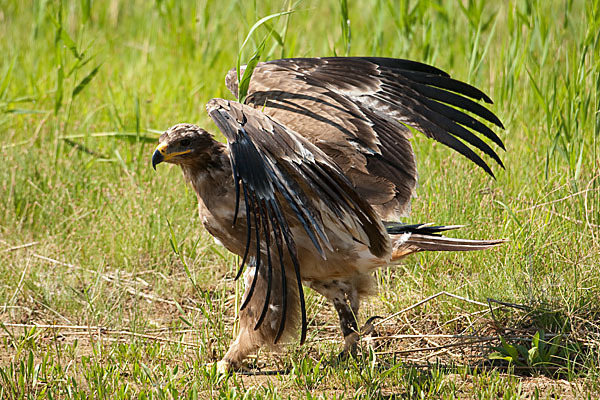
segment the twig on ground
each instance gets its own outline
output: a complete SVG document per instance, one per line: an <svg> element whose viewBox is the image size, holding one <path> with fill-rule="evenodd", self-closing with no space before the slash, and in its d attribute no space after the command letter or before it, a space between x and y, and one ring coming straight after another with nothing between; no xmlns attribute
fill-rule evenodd
<svg viewBox="0 0 600 400"><path fill-rule="evenodd" d="M142 338L166 343L177 344L195 348L201 348L202 346L153 335L142 333L133 332L128 330L115 329L99 326L52 324L31 324L5 323L2 325L6 328L29 328L46 329L61 330L61 334L66 335L86 335L90 334L97 335L99 339L104 336L129 336ZM7 335L8 333L0 331L0 335Z"/></svg>
<svg viewBox="0 0 600 400"><path fill-rule="evenodd" d="M22 273L18 284L12 296L5 306L7 306L11 304L14 300L20 291L24 281L25 275L27 274L31 260L31 257L28 257L25 266Z"/></svg>
<svg viewBox="0 0 600 400"><path fill-rule="evenodd" d="M411 310L436 298L442 295L444 295L477 305L484 306L488 307L488 304L476 301L444 291L441 291L418 302L389 316L373 324L375 326L380 325L399 315Z"/></svg>
<svg viewBox="0 0 600 400"><path fill-rule="evenodd" d="M435 351L443 349L461 346L465 346L494 340L497 340L497 337L493 337L493 340L488 337L483 337L485 338L475 339L470 341L466 341L442 345L435 347L425 347L412 349L402 350L394 350L385 352L381 352L375 353L378 355L409 354L418 352L431 351Z"/></svg>
<svg viewBox="0 0 600 400"><path fill-rule="evenodd" d="M72 324L72 321L51 307L49 305L33 296L31 296L31 300L43 308L49 311L64 321L68 324Z"/></svg>
<svg viewBox="0 0 600 400"><path fill-rule="evenodd" d="M1 307L1 312L5 312L9 309L22 309L29 313L31 313L33 310L30 308L25 306L19 305L5 305Z"/></svg>
<svg viewBox="0 0 600 400"><path fill-rule="evenodd" d="M362 339L365 341L373 341L395 339L423 339L428 338L453 339L482 339L487 338L490 340L494 339L498 339L498 335L492 336L464 335L455 334L400 334L396 335L391 335L371 337L366 337Z"/></svg>
<svg viewBox="0 0 600 400"><path fill-rule="evenodd" d="M410 327L417 335L421 335L423 340L424 340L429 344L439 348L440 344L428 337L422 336L423 334L413 325L409 323L408 319L404 316L405 320ZM444 353L446 353L453 357L457 358L457 355L444 348L440 350L437 354Z"/></svg>
<svg viewBox="0 0 600 400"><path fill-rule="evenodd" d="M161 337L144 334L136 333L128 331L108 331L107 334L115 336L129 336L142 338L165 343L181 345L184 346L199 349L203 348L203 346L195 344L189 343ZM112 341L118 341L123 339L109 337L107 340Z"/></svg>
<svg viewBox="0 0 600 400"><path fill-rule="evenodd" d="M586 221L584 221L561 214L551 209L543 208L551 214L561 218L578 225L587 225L594 228L600 228L600 225L591 223L587 217L586 215Z"/></svg>
<svg viewBox="0 0 600 400"><path fill-rule="evenodd" d="M454 322L464 318L468 318L472 316L478 315L478 318L474 321L469 320L469 326L463 329L463 333L464 332L473 326L475 322L476 321L481 318L486 314L490 312L489 308L484 310L481 310L470 313L462 314L445 322L441 325L439 327L441 328ZM495 309L500 308L499 306Z"/></svg>
<svg viewBox="0 0 600 400"><path fill-rule="evenodd" d="M533 310L532 307L520 304L507 302L502 301L491 298L487 299L489 310L491 312L492 316L493 319L496 320L495 316L493 311L494 311L491 304L493 303L498 304L501 306L503 306L518 309L520 310L529 312ZM497 307L496 310L498 309Z"/></svg>
<svg viewBox="0 0 600 400"><path fill-rule="evenodd" d="M558 199L542 203L526 208L518 210L515 211L518 212L523 212L532 210L550 205L564 201L582 194L587 194L588 192L592 192L600 190L600 188L596 188L590 189L589 188ZM593 182L598 176L598 175L593 179L590 181Z"/></svg>
<svg viewBox="0 0 600 400"><path fill-rule="evenodd" d="M28 248L36 245L40 243L38 242L32 242L24 244L15 246L2 250L2 252L9 252L22 249Z"/></svg>
<svg viewBox="0 0 600 400"><path fill-rule="evenodd" d="M173 300L170 300L158 297L154 295L147 294L135 289L133 286L140 283L145 284L144 286L148 286L149 284L142 280L138 280L134 281L113 276L109 274L100 273L100 277L104 280L125 289L128 294L141 297L147 300L152 301L159 302L176 306L177 302ZM98 274L98 271L96 271L81 267L73 264L67 263L37 254L32 254L35 257L54 264L88 272L94 274ZM198 309L191 306L180 304L181 307L189 310L198 311ZM130 285L125 285L126 282Z"/></svg>

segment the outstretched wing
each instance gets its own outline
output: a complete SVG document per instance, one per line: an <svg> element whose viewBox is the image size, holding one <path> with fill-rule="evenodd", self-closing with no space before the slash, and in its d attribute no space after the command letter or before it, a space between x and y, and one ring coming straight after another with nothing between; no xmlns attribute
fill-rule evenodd
<svg viewBox="0 0 600 400"><path fill-rule="evenodd" d="M271 244L274 243L279 261L284 298L286 291L284 260L288 257L293 264L299 291L302 315L302 343L306 335L306 315L299 262L293 228L299 225L303 228L294 232L304 232L314 246L314 250L324 258L332 248L328 233L333 226L352 235L353 239L368 246L372 254L379 257L388 255L390 251L389 238L381 221L373 209L359 195L337 165L324 153L301 136L252 107L220 99L212 99L207 105L207 112L227 139L237 197L234 224L238 213L240 196L244 198L247 224L247 244L238 276L247 260L249 252L253 251L257 268L261 266L260 257L266 255L267 280L267 295L261 315L257 321L256 328L262 323L268 308L273 267ZM246 306L253 292L258 274L257 270L242 309ZM275 342L280 338L285 326L285 313L284 309ZM287 304L283 298L283 308Z"/></svg>
<svg viewBox="0 0 600 400"><path fill-rule="evenodd" d="M370 202L384 219L394 219L408 213L417 180L414 155L409 140L410 132L406 124L462 154L494 177L491 167L473 150L478 149L503 167L501 159L491 146L477 135L482 135L504 149L502 141L480 118L503 128L502 123L493 113L472 99L491 103L489 97L474 87L451 78L447 73L428 65L408 60L368 57L356 57L332 58L300 58L276 60L258 64L253 74L246 103L254 106L299 133L318 146L338 164L364 197ZM237 81L234 69L227 74L226 83L232 93L237 94Z"/></svg>

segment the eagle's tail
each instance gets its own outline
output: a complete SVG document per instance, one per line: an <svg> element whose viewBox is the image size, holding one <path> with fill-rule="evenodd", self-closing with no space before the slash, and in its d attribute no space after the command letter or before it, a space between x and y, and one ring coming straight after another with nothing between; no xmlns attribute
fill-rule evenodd
<svg viewBox="0 0 600 400"><path fill-rule="evenodd" d="M423 251L472 251L488 249L499 245L507 241L505 239L489 240L474 240L444 237L439 233L441 232L460 228L460 225L443 226L433 226L430 224L422 224L410 225L392 222L386 222L385 224L387 231L390 235L393 244L392 261L397 261L406 256L413 253Z"/></svg>

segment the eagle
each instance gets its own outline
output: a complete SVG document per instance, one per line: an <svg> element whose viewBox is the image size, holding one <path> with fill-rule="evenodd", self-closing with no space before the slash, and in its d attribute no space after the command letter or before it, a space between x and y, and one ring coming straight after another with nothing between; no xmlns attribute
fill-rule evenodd
<svg viewBox="0 0 600 400"><path fill-rule="evenodd" d="M494 177L492 170L480 153L505 168L493 145L505 149L503 142L488 125L504 128L498 117L477 101L492 102L488 96L473 86L452 78L444 71L423 63L401 59L369 57L284 58L258 63L253 71L244 103L216 98L206 104L208 114L227 140L226 144L218 141L207 131L193 124L180 123L164 131L152 156L152 167L163 162L180 165L185 178L197 195L200 219L209 233L230 251L242 257L236 279L243 276L244 290L239 316L239 334L217 367L222 372L239 369L249 354L264 346L277 349L300 331L300 344L306 340L307 322L303 284L330 300L338 314L344 341L342 354L355 354L360 333L372 328L371 318L359 329L357 318L361 299L374 292L373 270L396 263L405 256L420 251L466 251L487 249L499 245L504 240L470 240L445 237L441 233L460 226L409 225L398 221L408 215L417 183L415 154L411 145L412 130L420 132L454 150ZM236 96L238 92L238 76L235 68L226 75L226 86Z"/></svg>

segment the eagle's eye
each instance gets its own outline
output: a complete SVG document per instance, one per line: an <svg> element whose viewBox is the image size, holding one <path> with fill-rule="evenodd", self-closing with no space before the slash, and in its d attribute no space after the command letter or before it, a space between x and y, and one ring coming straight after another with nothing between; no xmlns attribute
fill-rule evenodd
<svg viewBox="0 0 600 400"><path fill-rule="evenodd" d="M180 143L180 145L184 147L188 147L191 143L192 142L188 139L183 139Z"/></svg>

